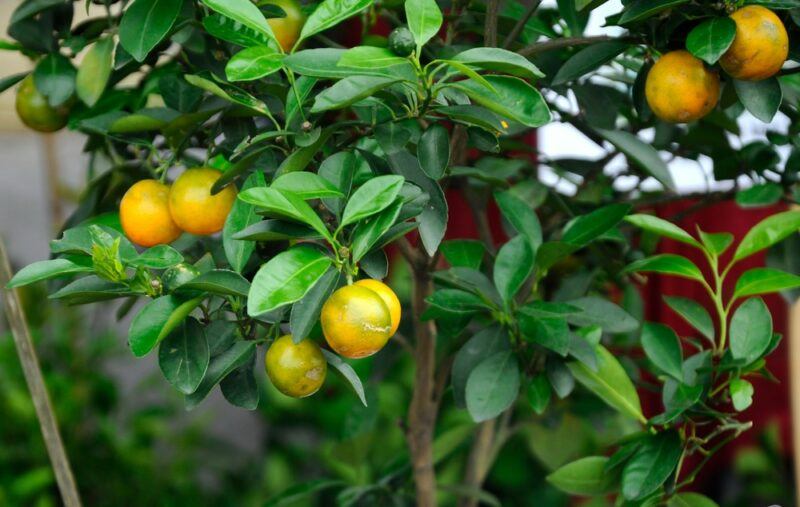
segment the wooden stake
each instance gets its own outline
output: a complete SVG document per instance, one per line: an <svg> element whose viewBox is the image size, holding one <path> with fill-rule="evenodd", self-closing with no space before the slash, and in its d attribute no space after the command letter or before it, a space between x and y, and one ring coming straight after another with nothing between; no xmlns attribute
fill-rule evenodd
<svg viewBox="0 0 800 507"><path fill-rule="evenodd" d="M796 302L790 307L788 336L789 372L791 416L792 438L793 455L796 461L800 456L800 302ZM797 503L800 506L800 466L795 466L795 487Z"/></svg>
<svg viewBox="0 0 800 507"><path fill-rule="evenodd" d="M66 454L46 387L22 307L16 289L4 289L12 276L10 263L3 240L0 237L0 288L3 288L5 313L11 329L14 341L33 402L44 440L51 462L63 502L66 507L82 507L71 468Z"/></svg>

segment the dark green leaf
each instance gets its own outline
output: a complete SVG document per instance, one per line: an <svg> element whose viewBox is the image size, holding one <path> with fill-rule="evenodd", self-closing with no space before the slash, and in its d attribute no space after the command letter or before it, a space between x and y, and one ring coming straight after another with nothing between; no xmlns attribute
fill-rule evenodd
<svg viewBox="0 0 800 507"><path fill-rule="evenodd" d="M290 318L290 326L292 337L295 343L299 343L303 339L307 338L316 323L318 322L322 306L334 291L341 284L341 273L334 269L329 269L311 289L307 292L305 296L293 305Z"/></svg>
<svg viewBox="0 0 800 507"><path fill-rule="evenodd" d="M544 74L532 63L526 58L518 54L504 49L487 47L478 47L469 49L460 53L453 57L453 60L483 69L505 73L524 78L533 79L544 77Z"/></svg>
<svg viewBox="0 0 800 507"><path fill-rule="evenodd" d="M371 5L374 0L323 0L308 18L302 28L298 44L303 40L315 34L326 30L340 23L346 19L353 16Z"/></svg>
<svg viewBox="0 0 800 507"><path fill-rule="evenodd" d="M7 285L9 289L22 286L52 278L67 276L78 273L93 271L91 262L87 259L82 262L77 258L73 260L62 258L53 259L35 262L26 266L14 275Z"/></svg>
<svg viewBox="0 0 800 507"><path fill-rule="evenodd" d="M764 183L766 184L756 185L745 190L737 192L736 197L736 201L738 205L744 208L754 208L768 206L775 204L780 200L784 193L783 189L780 185L773 183Z"/></svg>
<svg viewBox="0 0 800 507"><path fill-rule="evenodd" d="M204 377L210 361L210 353L203 326L195 318L187 318L181 325L170 333L161 343L159 349L159 366L167 381L184 394L189 394L195 391Z"/></svg>
<svg viewBox="0 0 800 507"><path fill-rule="evenodd" d="M690 299L679 297L665 296L664 299L666 303L688 323L711 341L714 342L715 336L715 330L713 322L708 312L698 303Z"/></svg>
<svg viewBox="0 0 800 507"><path fill-rule="evenodd" d="M764 123L770 123L779 109L783 98L783 92L777 78L773 77L759 81L746 81L734 80L734 86L740 100L745 107L751 114Z"/></svg>
<svg viewBox="0 0 800 507"><path fill-rule="evenodd" d="M243 231L247 230L250 226L260 221L253 205L237 199L234 203L227 217L222 231L223 245L226 258L234 271L241 273L255 249L255 243L238 239L235 236ZM247 178L242 188L244 190L265 185L264 173L256 171Z"/></svg>
<svg viewBox="0 0 800 507"><path fill-rule="evenodd" d="M417 150L420 165L424 172L432 179L438 179L443 176L449 163L450 151L448 130L439 123L435 123L428 128L423 134L420 139Z"/></svg>
<svg viewBox="0 0 800 507"><path fill-rule="evenodd" d="M128 340L131 350L135 356L142 357L149 352L187 317L201 302L203 298L197 298L187 301L183 301L173 296L163 296L151 301L140 310L131 323L128 335Z"/></svg>
<svg viewBox="0 0 800 507"><path fill-rule="evenodd" d="M737 281L733 297L738 298L755 295L777 292L793 289L800 287L800 276L792 274L779 270L771 268L754 268L743 273Z"/></svg>
<svg viewBox="0 0 800 507"><path fill-rule="evenodd" d="M202 0L203 4L215 11L261 34L274 42L275 37L264 15L255 4L248 0Z"/></svg>
<svg viewBox="0 0 800 507"><path fill-rule="evenodd" d="M544 413L551 399L551 389L550 384L545 374L541 373L532 378L527 389L527 398L531 407L536 414L540 415Z"/></svg>
<svg viewBox="0 0 800 507"><path fill-rule="evenodd" d="M364 389L360 379L352 367L337 355L325 349L321 349L322 352L326 359L327 363L341 373L342 375L348 382L356 393L363 405L367 407L367 402L365 396Z"/></svg>
<svg viewBox="0 0 800 507"><path fill-rule="evenodd" d="M475 240L449 240L442 243L440 249L442 254L450 265L454 267L465 267L479 270L485 253L485 248L482 242Z"/></svg>
<svg viewBox="0 0 800 507"><path fill-rule="evenodd" d="M623 25L644 20L657 14L665 10L674 8L680 5L688 3L690 0L635 0L628 4L624 11L618 23Z"/></svg>
<svg viewBox="0 0 800 507"><path fill-rule="evenodd" d="M710 65L714 65L728 49L732 44L736 34L736 24L730 17L718 17L707 20L695 27L689 34L686 40L686 46L689 52L695 56L705 61Z"/></svg>
<svg viewBox="0 0 800 507"><path fill-rule="evenodd" d="M574 80L596 69L615 58L629 47L628 43L614 41L616 42L603 42L592 44L579 51L568 60L562 66L556 74L552 81L553 86L561 85Z"/></svg>
<svg viewBox="0 0 800 507"><path fill-rule="evenodd" d="M76 71L69 59L57 53L53 53L46 56L38 62L34 70L33 75L34 83L37 90L48 98L48 103L53 107L61 105L68 101L73 96L75 89Z"/></svg>
<svg viewBox="0 0 800 507"><path fill-rule="evenodd" d="M373 95L377 92L401 80L395 77L353 75L342 79L330 87L317 94L313 105L311 111L315 113L336 109L344 108Z"/></svg>
<svg viewBox="0 0 800 507"><path fill-rule="evenodd" d="M734 260L738 261L747 257L759 251L767 248L779 242L800 229L800 211L786 211L766 218L753 227L744 237L738 247L734 255Z"/></svg>
<svg viewBox="0 0 800 507"><path fill-rule="evenodd" d="M520 375L517 359L512 351L508 350L496 353L482 360L470 373L466 385L466 403L467 409L473 419L477 422L488 420L498 416L513 404L517 397L519 389Z"/></svg>
<svg viewBox="0 0 800 507"><path fill-rule="evenodd" d="M442 13L437 4L436 0L407 0L405 3L405 11L409 29L413 35L418 48L424 45L438 33L443 21Z"/></svg>
<svg viewBox="0 0 800 507"><path fill-rule="evenodd" d="M649 322L644 324L641 337L642 345L648 358L655 365L662 371L679 381L683 379L682 367L683 359L680 341L675 332L668 326L662 324Z"/></svg>
<svg viewBox="0 0 800 507"><path fill-rule="evenodd" d="M553 472L546 477L547 481L560 490L571 495L588 496L600 495L609 492L612 485L613 476L606 473L605 468L609 458L602 456L590 456L566 464Z"/></svg>
<svg viewBox="0 0 800 507"><path fill-rule="evenodd" d="M624 467L622 477L622 493L627 500L638 500L644 498L654 492L666 481L677 465L682 451L681 441L676 431L667 431L651 436L644 440L634 455Z"/></svg>
<svg viewBox="0 0 800 507"><path fill-rule="evenodd" d="M250 361L243 364L232 371L220 381L220 387L221 391L228 402L236 406L249 410L256 410L259 400L259 391L254 372L256 354L252 354Z"/></svg>
<svg viewBox="0 0 800 507"><path fill-rule="evenodd" d="M644 214L634 214L624 217L626 221L644 230L700 248L700 244L687 232L674 224L658 217Z"/></svg>
<svg viewBox="0 0 800 507"><path fill-rule="evenodd" d="M615 131L598 129L597 131L607 140L615 146L644 171L655 178L668 188L673 189L675 188L673 179L666 164L661 158L657 150L650 144L646 143L633 134L623 131Z"/></svg>
<svg viewBox="0 0 800 507"><path fill-rule="evenodd" d="M765 303L759 298L752 298L745 301L734 313L730 322L730 351L734 359L742 359L747 364L751 364L762 356L768 348L772 339L772 317Z"/></svg>
<svg viewBox="0 0 800 507"><path fill-rule="evenodd" d="M182 8L183 0L135 0L125 8L119 27L119 35L120 45L132 56L141 63L154 48L165 38L172 28Z"/></svg>
<svg viewBox="0 0 800 507"><path fill-rule="evenodd" d="M248 281L238 273L233 271L220 269L216 269L201 274L180 286L180 291L205 291L213 294L246 297L250 290L250 285Z"/></svg>
<svg viewBox="0 0 800 507"><path fill-rule="evenodd" d="M531 274L534 267L534 258L532 249L526 237L522 235L518 235L505 244L499 251L495 263L493 272L494 282L505 303L510 304L517 293Z"/></svg>
<svg viewBox="0 0 800 507"><path fill-rule="evenodd" d="M551 116L549 109L540 92L522 79L510 76L488 75L484 79L494 88L493 92L474 80L460 81L452 85L466 94L472 101L501 116L530 127L540 127L550 122Z"/></svg>
<svg viewBox="0 0 800 507"><path fill-rule="evenodd" d="M567 316L568 321L573 324L579 326L587 326L596 325L601 327L605 332L614 333L624 333L636 330L639 326L639 322L628 313L617 305L605 299L598 297L591 296L566 302L571 306L577 307L581 313L571 314Z"/></svg>
<svg viewBox="0 0 800 507"><path fill-rule="evenodd" d="M671 275L703 282L704 278L702 272L693 262L686 258L675 254L661 254L639 260L629 265L624 271L629 273L642 272L650 272Z"/></svg>
<svg viewBox="0 0 800 507"><path fill-rule="evenodd" d="M259 79L278 71L282 66L284 55L278 51L270 47L260 46L252 46L244 49L234 55L228 62L225 68L226 75L229 81L249 81Z"/></svg>
<svg viewBox="0 0 800 507"><path fill-rule="evenodd" d="M394 202L402 187L404 180L403 176L389 175L375 177L369 180L352 194L343 212L340 228L353 223L380 212L387 208Z"/></svg>
<svg viewBox="0 0 800 507"><path fill-rule="evenodd" d="M240 367L251 362L256 350L256 346L253 342L243 341L237 341L229 348L212 358L205 375L196 390L191 394L185 397L186 409L192 409L198 405L222 379L235 370Z"/></svg>
<svg viewBox="0 0 800 507"><path fill-rule="evenodd" d="M541 226L537 216L531 207L519 198L508 191L503 192L497 192L493 195L504 217L514 228L518 232L527 238L531 247L535 253L538 249L542 242L542 237Z"/></svg>
<svg viewBox="0 0 800 507"><path fill-rule="evenodd" d="M569 244L583 246L598 238L612 229L624 218L631 209L630 205L624 204L613 204L594 211L586 215L581 216L570 222L563 234L562 241Z"/></svg>

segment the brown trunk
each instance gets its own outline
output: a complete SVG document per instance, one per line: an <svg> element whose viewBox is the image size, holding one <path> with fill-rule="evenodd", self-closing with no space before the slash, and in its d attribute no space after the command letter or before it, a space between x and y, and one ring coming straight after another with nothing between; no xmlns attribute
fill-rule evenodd
<svg viewBox="0 0 800 507"><path fill-rule="evenodd" d="M436 505L436 480L434 468L432 447L437 411L437 403L435 399L435 360L436 330L433 321L422 322L419 318L425 308L425 299L433 292L433 284L429 273L428 262L420 262L414 269L413 313L415 321L416 344L415 351L416 369L413 395L409 409L407 435L409 446L418 507L432 507Z"/></svg>
<svg viewBox="0 0 800 507"><path fill-rule="evenodd" d="M491 419L480 424L476 433L471 450L464 478L464 485L476 491L480 490L487 474L492 457L495 440L495 429L497 419ZM462 497L459 503L459 507L476 507L478 504L478 499L473 496L469 497Z"/></svg>

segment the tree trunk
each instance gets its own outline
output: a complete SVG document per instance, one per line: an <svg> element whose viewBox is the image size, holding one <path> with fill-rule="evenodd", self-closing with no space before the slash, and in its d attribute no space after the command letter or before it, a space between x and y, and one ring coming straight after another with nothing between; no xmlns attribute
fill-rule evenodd
<svg viewBox="0 0 800 507"><path fill-rule="evenodd" d="M432 447L438 405L435 398L435 363L436 329L433 321L424 322L419 319L425 308L425 299L433 292L433 284L429 271L427 255L421 254L426 260L414 266L414 281L412 306L416 338L415 357L416 367L414 389L409 409L407 433L418 507L432 507L436 505L436 483Z"/></svg>
<svg viewBox="0 0 800 507"><path fill-rule="evenodd" d="M480 424L475 435L464 478L464 485L477 491L481 489L491 462L495 440L495 430L497 419L491 419ZM478 498L473 496L468 497L462 497L459 503L459 507L476 507L478 504Z"/></svg>

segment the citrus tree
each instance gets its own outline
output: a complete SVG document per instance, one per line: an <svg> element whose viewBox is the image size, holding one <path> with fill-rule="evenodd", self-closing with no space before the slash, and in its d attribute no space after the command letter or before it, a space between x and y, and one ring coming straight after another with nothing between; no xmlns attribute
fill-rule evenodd
<svg viewBox="0 0 800 507"><path fill-rule="evenodd" d="M554 7L531 1L329 0L314 3L238 0L26 0L14 11L3 48L30 56L34 71L4 78L2 88L17 86L17 110L23 122L42 133L66 127L85 134L89 182L78 206L51 247L52 258L24 267L11 282L12 287L58 277L50 297L72 305L123 298L119 316L134 312L127 340L134 357L156 354L164 377L194 408L218 385L230 403L251 410L259 404L257 352L265 349L266 376L279 391L294 398L315 395L335 369L365 405L364 387L353 366L389 346L409 355L414 365L413 389L402 425L409 451L375 484L343 489L340 504L381 501L426 506L437 504L437 468L458 446L469 445L461 478L452 488L465 506L488 498L481 488L497 454L513 433L538 416L564 417L575 395L589 393L627 421L624 433L603 451L557 467L547 480L561 491L626 505L714 506L711 499L686 491L713 453L752 426L744 413L755 395L749 377L770 376L764 359L781 341L761 295L800 286L800 277L776 268L756 268L732 277L737 264L800 230L800 211L778 212L752 228L737 245L729 232L687 231L653 214L653 205L678 198L668 162L690 159L712 167L716 181L747 182L746 190L705 193L699 204L735 196L742 206L764 206L793 200L800 156L796 126L800 85L790 63L800 10L798 0L629 0L604 22L616 35L584 35L588 20L606 0L559 0ZM703 301L668 296L663 301L697 331L682 338L663 323L643 322L635 291L646 272L682 277L700 284L708 295ZM566 123L605 152L600 158L548 158L531 143L530 131L553 122ZM445 406L461 408L478 424L462 436L439 435L437 417ZM413 281L406 305L384 281L391 257L406 263ZM769 126L765 139L743 140L740 117L770 123L780 110L783 127ZM678 255L654 253L660 236L696 248L703 265ZM464 219L475 223L479 239L450 238L447 225ZM660 410L643 411L639 393L645 388L661 393ZM450 216L451 199L466 200L471 216ZM543 170L571 188L542 184ZM300 484L290 495L322 487Z"/></svg>

